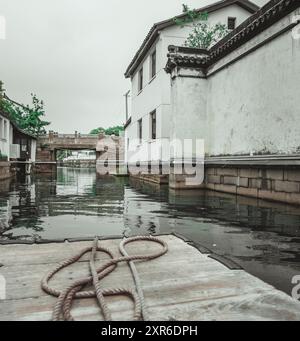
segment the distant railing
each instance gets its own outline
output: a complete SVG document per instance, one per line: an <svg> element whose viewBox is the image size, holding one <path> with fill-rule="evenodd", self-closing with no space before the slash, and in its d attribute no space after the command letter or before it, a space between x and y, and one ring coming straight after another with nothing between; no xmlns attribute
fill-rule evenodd
<svg viewBox="0 0 300 341"><path fill-rule="evenodd" d="M80 138L85 138L98 139L98 135L86 134L79 134L81 133L75 134L65 134L53 133L49 133L51 134L46 134L39 137L41 139L58 138L64 139L65 138L73 138L71 139Z"/></svg>
<svg viewBox="0 0 300 341"><path fill-rule="evenodd" d="M98 135L86 134L82 134L78 133L77 135L73 134L60 134L54 135L54 137L59 138L98 138Z"/></svg>
<svg viewBox="0 0 300 341"><path fill-rule="evenodd" d="M62 139L78 139L82 138L89 139L95 139L93 140L99 139L99 135L91 134L83 134L79 133L71 134L64 134L53 132L48 132L50 133L39 136L39 139L53 139L57 138ZM111 136L112 138L117 139L119 138L119 136ZM123 136L121 133L120 136L120 137L124 137ZM107 134L106 137L109 137Z"/></svg>

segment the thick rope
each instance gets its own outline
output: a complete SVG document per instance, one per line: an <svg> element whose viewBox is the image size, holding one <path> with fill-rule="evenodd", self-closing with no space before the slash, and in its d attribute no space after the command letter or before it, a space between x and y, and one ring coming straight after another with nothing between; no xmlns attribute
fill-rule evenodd
<svg viewBox="0 0 300 341"><path fill-rule="evenodd" d="M108 308L103 295L97 273L95 263L96 252L98 244L98 238L96 238L94 242L94 244L90 260L90 268L93 279L93 284L95 288L96 294L97 299L100 307L102 310L104 317L105 321L110 321L112 320L111 315Z"/></svg>
<svg viewBox="0 0 300 341"><path fill-rule="evenodd" d="M145 301L143 292L140 278L137 271L136 267L133 261L129 261L128 263L133 276L138 295L140 300L141 308L142 319L145 321L149 320L145 305ZM125 239L120 243L119 248L120 251L123 256L128 257L129 257L129 255L126 250L125 246L128 242L129 241ZM130 240L133 241L134 237ZM138 240L138 236L136 240Z"/></svg>
<svg viewBox="0 0 300 341"><path fill-rule="evenodd" d="M122 241L119 247L122 257L115 258L111 250L98 246L98 238L95 239L92 247L87 247L74 256L61 263L54 269L45 276L41 283L42 289L47 293L58 298L57 302L54 308L52 319L55 321L61 320L70 321L74 320L71 314L72 306L75 299L92 298L96 297L104 318L107 322L111 320L111 314L106 303L105 298L107 296L125 295L131 298L134 304L134 311L133 320L148 319L145 307L144 297L140 280L135 266L133 261L147 261L155 259L165 254L168 250L167 244L162 240L158 238L150 236L143 236L130 238ZM77 262L81 257L91 251L90 262L90 269L91 275L75 281L64 290L62 291L50 287L49 282L59 271L68 266ZM117 268L117 264L122 262L127 262L131 270L136 287L136 291L129 288L124 288L102 289L99 282ZM129 255L125 249L125 245L137 241L147 241L154 242L161 245L162 249L151 254L147 255ZM110 259L96 269L95 260L97 252L102 252L108 255ZM93 285L95 290L85 291L83 290L86 285Z"/></svg>

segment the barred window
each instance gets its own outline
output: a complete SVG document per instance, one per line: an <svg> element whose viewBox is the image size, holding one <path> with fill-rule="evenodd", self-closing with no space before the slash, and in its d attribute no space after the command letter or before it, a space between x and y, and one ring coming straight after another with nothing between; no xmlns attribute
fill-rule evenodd
<svg viewBox="0 0 300 341"><path fill-rule="evenodd" d="M156 138L156 111L154 111L150 114L151 124L151 137L154 141Z"/></svg>
<svg viewBox="0 0 300 341"><path fill-rule="evenodd" d="M234 30L236 27L236 18L234 17L228 17L228 29L230 30Z"/></svg>

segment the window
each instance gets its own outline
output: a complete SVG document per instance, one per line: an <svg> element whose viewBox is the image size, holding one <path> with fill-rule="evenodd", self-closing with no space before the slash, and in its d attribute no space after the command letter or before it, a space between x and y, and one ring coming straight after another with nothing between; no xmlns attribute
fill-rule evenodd
<svg viewBox="0 0 300 341"><path fill-rule="evenodd" d="M142 141L142 120L141 118L138 122L138 137L140 144Z"/></svg>
<svg viewBox="0 0 300 341"><path fill-rule="evenodd" d="M229 30L234 30L236 27L236 18L234 17L228 17L228 25L227 25Z"/></svg>
<svg viewBox="0 0 300 341"><path fill-rule="evenodd" d="M138 74L138 91L140 92L143 88L143 68L141 68Z"/></svg>
<svg viewBox="0 0 300 341"><path fill-rule="evenodd" d="M156 74L156 50L151 54L150 63L150 78L152 79Z"/></svg>
<svg viewBox="0 0 300 341"><path fill-rule="evenodd" d="M156 111L154 111L150 114L150 118L151 136L152 140L155 140L156 138Z"/></svg>

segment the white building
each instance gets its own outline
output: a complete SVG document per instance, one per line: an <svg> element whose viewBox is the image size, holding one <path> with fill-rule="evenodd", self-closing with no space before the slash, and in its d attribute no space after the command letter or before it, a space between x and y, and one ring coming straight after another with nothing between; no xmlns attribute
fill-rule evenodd
<svg viewBox="0 0 300 341"><path fill-rule="evenodd" d="M13 136L12 132L12 128L8 117L5 113L1 112L0 113L0 156L6 156L9 161L10 155L10 146L12 143Z"/></svg>
<svg viewBox="0 0 300 341"><path fill-rule="evenodd" d="M173 18L167 20L154 24L147 36L128 67L125 74L126 77L131 79L131 116L128 120L125 126L125 162L128 162L128 151L143 150L154 143L158 145L161 139L170 139L171 121L171 92L170 79L164 69L166 65L169 45L183 45L191 30L190 26L182 28L175 23ZM260 8L248 0L223 0L197 10L200 13L208 12L208 24L222 23L232 30ZM156 155L151 155L149 159L157 161L162 159L159 151ZM149 157L146 153L142 152L145 158L144 161L148 161ZM184 14L177 17L182 19Z"/></svg>
<svg viewBox="0 0 300 341"><path fill-rule="evenodd" d="M0 111L0 155L9 161L14 160L35 162L36 152L36 137L26 132L21 129L12 121L10 119L7 113Z"/></svg>

